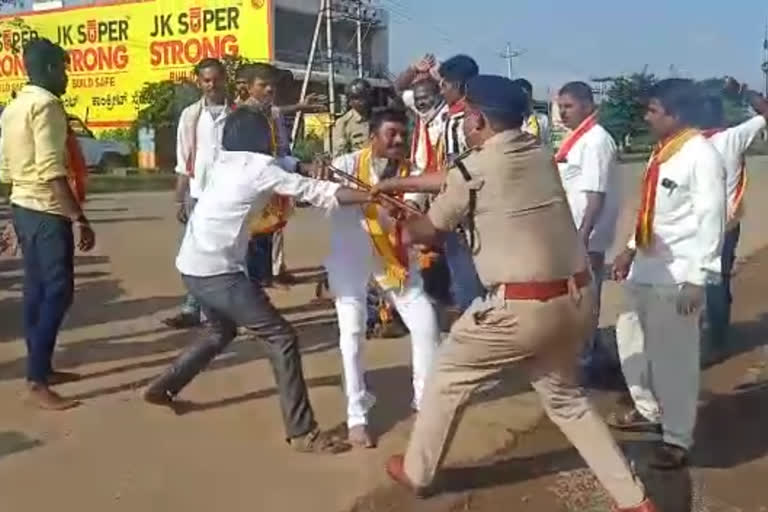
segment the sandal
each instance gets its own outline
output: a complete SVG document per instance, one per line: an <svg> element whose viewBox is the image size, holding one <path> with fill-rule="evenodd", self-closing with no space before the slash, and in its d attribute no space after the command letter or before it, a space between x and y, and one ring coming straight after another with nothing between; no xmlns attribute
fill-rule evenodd
<svg viewBox="0 0 768 512"><path fill-rule="evenodd" d="M688 465L688 451L681 447L667 443L663 443L657 447L649 464L652 468L663 470L677 470Z"/></svg>
<svg viewBox="0 0 768 512"><path fill-rule="evenodd" d="M176 329L184 329L198 327L202 325L199 315L186 313L179 314L179 315L162 320L162 323L171 328Z"/></svg>
<svg viewBox="0 0 768 512"><path fill-rule="evenodd" d="M337 438L329 432L320 430L318 427L303 436L290 439L289 443L293 449L301 453L330 454L339 454L351 450L350 444Z"/></svg>
<svg viewBox="0 0 768 512"><path fill-rule="evenodd" d="M634 408L623 414L613 413L607 418L606 423L612 428L623 431L634 432L643 432L662 433L661 423L653 422L644 417L638 410Z"/></svg>

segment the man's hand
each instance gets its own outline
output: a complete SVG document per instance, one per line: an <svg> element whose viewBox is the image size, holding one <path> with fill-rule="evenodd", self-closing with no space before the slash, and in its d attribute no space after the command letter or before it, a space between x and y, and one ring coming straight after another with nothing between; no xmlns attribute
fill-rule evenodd
<svg viewBox="0 0 768 512"><path fill-rule="evenodd" d="M310 170L310 177L321 180L332 181L333 174L329 168L332 164L332 160L330 155L324 153L315 155Z"/></svg>
<svg viewBox="0 0 768 512"><path fill-rule="evenodd" d="M436 60L434 54L427 54L415 63L413 67L415 71L421 74L425 73L428 74L436 64Z"/></svg>
<svg viewBox="0 0 768 512"><path fill-rule="evenodd" d="M705 291L704 287L685 282L681 288L677 300L677 311L680 316L688 316L698 312L704 303L705 295Z"/></svg>
<svg viewBox="0 0 768 512"><path fill-rule="evenodd" d="M372 197L376 197L382 194L390 194L398 192L397 187L397 178L388 178L379 182L371 188L371 193Z"/></svg>
<svg viewBox="0 0 768 512"><path fill-rule="evenodd" d="M742 94L745 90L746 84L740 84L734 77L727 76L724 80L724 86L723 90L727 95L734 96L738 96Z"/></svg>
<svg viewBox="0 0 768 512"><path fill-rule="evenodd" d="M578 232L578 236L585 248L587 249L589 248L590 234L584 229L579 229Z"/></svg>
<svg viewBox="0 0 768 512"><path fill-rule="evenodd" d="M327 105L328 101L328 97L326 95L317 93L310 93L305 96L304 103L308 105L319 106L323 106Z"/></svg>
<svg viewBox="0 0 768 512"><path fill-rule="evenodd" d="M628 275L635 256L635 251L627 248L614 259L612 273L613 279L618 282L624 281Z"/></svg>
<svg viewBox="0 0 768 512"><path fill-rule="evenodd" d="M177 220L182 224L186 224L188 221L188 215L186 205L183 203L177 203L178 209L176 215Z"/></svg>
<svg viewBox="0 0 768 512"><path fill-rule="evenodd" d="M0 255L1 255L7 252L12 255L16 254L18 250L18 240L12 224L8 223L0 233Z"/></svg>
<svg viewBox="0 0 768 512"><path fill-rule="evenodd" d="M79 230L78 243L78 249L84 252L88 252L93 249L95 242L95 234L90 225L87 221L83 222L77 222L78 232Z"/></svg>

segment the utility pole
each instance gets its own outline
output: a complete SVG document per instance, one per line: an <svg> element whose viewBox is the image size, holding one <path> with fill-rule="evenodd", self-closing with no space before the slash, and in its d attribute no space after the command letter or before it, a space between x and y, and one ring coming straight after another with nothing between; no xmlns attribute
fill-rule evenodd
<svg viewBox="0 0 768 512"><path fill-rule="evenodd" d="M761 65L761 68L764 75L764 97L768 98L768 24L767 22L765 29L764 39L763 44L763 61Z"/></svg>
<svg viewBox="0 0 768 512"><path fill-rule="evenodd" d="M363 78L363 40L362 31L363 15L362 0L357 0L356 27L357 56L357 72L359 78Z"/></svg>
<svg viewBox="0 0 768 512"><path fill-rule="evenodd" d="M321 5L318 13L306 67L305 68L305 74L303 80L299 99L299 103L302 103L306 97L309 84L314 64L320 34L325 12L324 7L325 0L321 0ZM292 149L295 144L297 137L302 117L302 112L296 112L292 129L291 139Z"/></svg>
<svg viewBox="0 0 768 512"><path fill-rule="evenodd" d="M509 41L506 46L505 51L500 54L500 57L507 61L507 75L510 80L513 76L513 59L518 57L525 53L523 50L513 50L512 46Z"/></svg>
<svg viewBox="0 0 768 512"><path fill-rule="evenodd" d="M335 74L334 54L333 31L332 0L323 0L325 9L327 58L328 60L328 87L329 113L331 121L331 127L335 124L336 114ZM333 154L331 130L329 133L329 152Z"/></svg>

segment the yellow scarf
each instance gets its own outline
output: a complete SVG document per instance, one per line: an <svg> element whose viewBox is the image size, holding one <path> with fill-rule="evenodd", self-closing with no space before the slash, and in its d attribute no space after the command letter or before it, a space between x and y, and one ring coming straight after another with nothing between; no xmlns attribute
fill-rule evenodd
<svg viewBox="0 0 768 512"><path fill-rule="evenodd" d="M664 141L660 141L653 150L643 179L641 202L636 224L635 236L637 247L644 249L650 248L653 242L653 226L657 189L661 165L677 154L690 139L699 134L697 130L688 128L681 131Z"/></svg>
<svg viewBox="0 0 768 512"><path fill-rule="evenodd" d="M372 202L362 207L366 229L377 253L384 263L385 275L382 285L387 288L402 288L408 276L408 265L407 256L400 239L399 229L396 228L394 233L387 232L379 221L379 207ZM371 186L372 150L371 146L366 146L361 152L357 158L355 174L360 181ZM409 174L410 166L407 162L403 162L398 170L398 176L404 177Z"/></svg>
<svg viewBox="0 0 768 512"><path fill-rule="evenodd" d="M271 234L282 229L286 224L288 219L293 212L293 203L290 198L274 194L261 213L255 217L250 224L250 231L252 236ZM277 127L273 116L265 113L270 129L271 145L270 149L273 156L277 155L278 144L277 139Z"/></svg>
<svg viewBox="0 0 768 512"><path fill-rule="evenodd" d="M535 113L533 113L527 118L526 123L526 131L535 137L540 137L540 125L537 117Z"/></svg>

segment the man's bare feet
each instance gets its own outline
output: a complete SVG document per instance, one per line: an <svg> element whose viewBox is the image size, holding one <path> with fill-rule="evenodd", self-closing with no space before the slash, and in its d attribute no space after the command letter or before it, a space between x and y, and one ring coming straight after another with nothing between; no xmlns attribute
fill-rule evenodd
<svg viewBox="0 0 768 512"><path fill-rule="evenodd" d="M348 437L349 442L354 446L369 449L376 447L376 443L369 432L366 425L359 425L349 428Z"/></svg>
<svg viewBox="0 0 768 512"><path fill-rule="evenodd" d="M44 384L38 383L28 383L28 401L33 405L41 409L59 411L70 409L79 405L79 401L64 398Z"/></svg>
<svg viewBox="0 0 768 512"><path fill-rule="evenodd" d="M49 386L54 386L72 382L76 382L81 380L81 375L71 372L56 371L52 371L47 378L47 382Z"/></svg>

